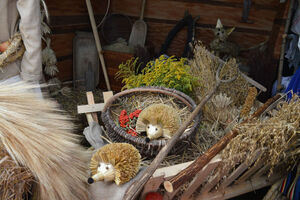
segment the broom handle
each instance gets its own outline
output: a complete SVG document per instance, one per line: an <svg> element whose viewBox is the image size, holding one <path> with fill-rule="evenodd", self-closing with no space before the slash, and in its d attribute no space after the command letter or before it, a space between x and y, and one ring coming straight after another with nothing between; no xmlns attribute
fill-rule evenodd
<svg viewBox="0 0 300 200"><path fill-rule="evenodd" d="M102 49L99 37L98 31L96 25L93 11L92 6L90 0L86 0L86 3L92 28L94 37L96 44L97 49L101 64L105 80L108 92L109 90L110 92L111 88L110 83L109 84L109 79L108 77L106 68L104 58L102 53Z"/></svg>
<svg viewBox="0 0 300 200"><path fill-rule="evenodd" d="M142 0L142 7L141 11L140 20L143 20L144 16L144 14L145 4L146 0Z"/></svg>

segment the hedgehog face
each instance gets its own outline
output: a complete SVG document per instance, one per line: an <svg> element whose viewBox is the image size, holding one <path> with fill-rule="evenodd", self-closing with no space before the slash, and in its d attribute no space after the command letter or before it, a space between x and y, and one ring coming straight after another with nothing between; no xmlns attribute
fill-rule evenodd
<svg viewBox="0 0 300 200"><path fill-rule="evenodd" d="M96 174L92 176L93 181L103 181L101 180L108 181L113 181L115 178L115 170L112 164L108 163L100 162L98 168L97 167L97 172Z"/></svg>
<svg viewBox="0 0 300 200"><path fill-rule="evenodd" d="M146 132L149 139L155 139L160 137L163 136L163 129L161 125L159 124L154 125L152 124L147 124L146 127Z"/></svg>

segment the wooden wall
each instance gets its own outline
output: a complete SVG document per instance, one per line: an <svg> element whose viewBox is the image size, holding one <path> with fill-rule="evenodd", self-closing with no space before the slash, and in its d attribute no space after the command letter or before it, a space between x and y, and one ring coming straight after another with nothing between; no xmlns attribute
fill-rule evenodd
<svg viewBox="0 0 300 200"><path fill-rule="evenodd" d="M279 59L282 33L276 34L273 33L283 29L284 20L282 18L285 4L279 4L279 0L252 0L252 5L249 17L254 23L250 24L240 22L243 6L243 0L146 0L145 13L145 20L148 26L147 39L146 44L155 47L156 52L158 52L167 35L179 20L183 18L186 9L194 17L198 15L201 16L196 25L196 38L201 40L204 44L208 45L213 38L212 30L215 26L218 18L222 20L223 25L227 27L236 27L230 39L234 42L238 43L242 48L249 48L267 40L270 36L274 42L274 53L275 59ZM59 63L58 64L60 72L58 77L63 81L72 79L72 41L75 30L91 30L85 0L47 0L48 5L51 17L51 27L53 31L52 41L52 45L57 55ZM133 23L139 17L142 0L111 0L111 4L110 13L115 13L124 14L130 17ZM187 30L186 28L177 34L169 49L168 54L180 56L182 54L186 38ZM99 22L106 9L107 0L91 0L93 5L97 21Z"/></svg>
<svg viewBox="0 0 300 200"><path fill-rule="evenodd" d="M51 37L52 41L51 45L56 54L58 60L59 76L60 80L64 81L68 81L72 80L73 75L72 68L73 61L72 60L73 43L73 39L75 35L75 31L91 31L90 20L89 22L88 12L86 7L85 0L46 0L47 5L49 10L51 22L52 35ZM106 1L100 0L91 0L94 10L96 14L96 19L100 19L105 11L106 5Z"/></svg>
<svg viewBox="0 0 300 200"><path fill-rule="evenodd" d="M218 18L220 18L223 24L228 27L237 27L231 36L231 40L238 43L243 48L254 46L266 40L271 34L273 25L277 12L279 4L279 0L252 0L253 4L250 11L250 19L254 22L253 24L243 23L240 22L243 6L243 0L147 0L145 10L145 20L148 24L147 43L151 42L156 48L160 48L168 33L183 16L186 9L194 17L198 15L201 16L197 23L196 38L202 40L206 45L214 38L211 29L215 27ZM133 18L133 22L139 16L140 12L141 0L137 1L127 0L112 0L112 9L113 13L119 13L127 15ZM186 29L180 32L173 42L168 53L170 54L181 55L186 37Z"/></svg>

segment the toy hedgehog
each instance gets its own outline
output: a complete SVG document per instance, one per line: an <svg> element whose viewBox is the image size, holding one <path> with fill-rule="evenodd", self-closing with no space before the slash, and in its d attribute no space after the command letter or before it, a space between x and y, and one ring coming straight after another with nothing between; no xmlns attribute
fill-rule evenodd
<svg viewBox="0 0 300 200"><path fill-rule="evenodd" d="M125 143L111 143L113 144L108 144L99 149L96 153L92 156L90 164L90 168L92 175L88 180L90 184L96 181L114 181L118 185L125 183L129 181L135 177L140 168L141 156L138 151L133 145Z"/></svg>
<svg viewBox="0 0 300 200"><path fill-rule="evenodd" d="M181 122L179 115L177 110L170 106L165 104L154 104L149 106L142 111L139 116L136 124L136 128L137 132L141 132L146 131L147 135L150 140L155 139L160 137L171 138L175 133L180 126Z"/></svg>

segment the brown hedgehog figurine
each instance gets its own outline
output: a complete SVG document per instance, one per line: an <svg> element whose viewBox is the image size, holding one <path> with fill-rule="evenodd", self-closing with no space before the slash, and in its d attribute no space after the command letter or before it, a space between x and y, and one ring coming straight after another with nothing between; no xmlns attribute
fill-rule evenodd
<svg viewBox="0 0 300 200"><path fill-rule="evenodd" d="M156 139L160 137L169 138L171 138L179 128L181 123L180 116L178 115L178 111L174 108L168 105L164 104L154 104L149 106L142 111L139 116L136 124L136 128L137 132L141 132L146 131L147 135L150 140L152 139Z"/></svg>
<svg viewBox="0 0 300 200"><path fill-rule="evenodd" d="M114 181L118 185L125 183L129 181L136 176L140 168L141 156L138 151L133 145L126 143L111 143L113 144L108 144L99 149L96 153L92 156L90 164L90 168L92 175L88 180L90 184L96 181Z"/></svg>

